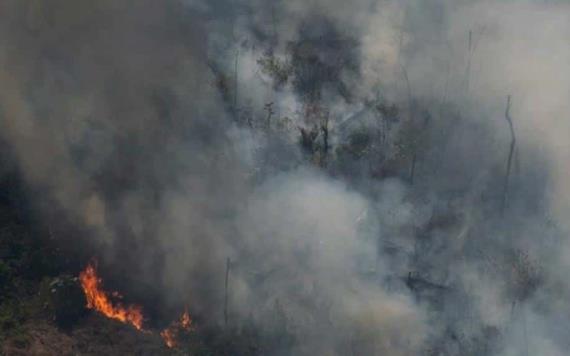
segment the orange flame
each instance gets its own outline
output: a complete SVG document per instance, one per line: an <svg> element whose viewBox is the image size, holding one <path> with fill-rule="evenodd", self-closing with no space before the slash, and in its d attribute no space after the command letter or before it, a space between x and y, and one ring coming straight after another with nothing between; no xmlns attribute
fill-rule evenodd
<svg viewBox="0 0 570 356"><path fill-rule="evenodd" d="M191 326L191 319L189 314L188 313L187 309L186 308L180 319L180 323L181 327L185 330L189 330Z"/></svg>
<svg viewBox="0 0 570 356"><path fill-rule="evenodd" d="M124 306L120 303L113 304L107 293L102 290L102 280L97 276L96 267L90 263L85 270L81 272L79 276L87 301L87 308L94 309L109 318L115 319L132 325L138 330L142 330L143 319L142 309L140 306L132 305ZM118 292L112 292L111 295L117 298L123 298Z"/></svg>
<svg viewBox="0 0 570 356"><path fill-rule="evenodd" d="M183 331L188 331L191 329L191 325L192 321L188 312L186 308L184 312L178 320L174 322L167 328L160 332L160 334L164 341L166 345L170 348L176 347L178 343L177 340L179 334Z"/></svg>
<svg viewBox="0 0 570 356"><path fill-rule="evenodd" d="M142 312L142 307L135 305L131 305L125 306L118 302L113 303L112 299L121 299L122 295L116 291L112 292L107 292L102 289L102 280L98 277L96 269L96 263L89 263L85 270L80 273L79 278L87 300L87 308L96 310L109 318L118 320L124 323L131 324L138 330L143 331L142 327L144 318ZM178 337L185 331L190 331L192 327L192 321L186 307L183 314L167 328L161 331L160 335L169 348L177 347L178 343Z"/></svg>
<svg viewBox="0 0 570 356"><path fill-rule="evenodd" d="M164 341L166 345L170 348L177 346L176 337L174 330L173 331L170 327L160 332L160 334Z"/></svg>

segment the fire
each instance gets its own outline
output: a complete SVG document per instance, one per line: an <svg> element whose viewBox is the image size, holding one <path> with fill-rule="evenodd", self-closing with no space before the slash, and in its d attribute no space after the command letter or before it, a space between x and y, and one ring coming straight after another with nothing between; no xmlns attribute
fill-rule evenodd
<svg viewBox="0 0 570 356"><path fill-rule="evenodd" d="M160 332L160 334L164 341L166 345L170 348L176 347L178 343L177 339L180 333L184 331L190 331L192 322L189 314L188 313L187 309L185 309L184 313L180 316L179 320L175 321L167 328Z"/></svg>
<svg viewBox="0 0 570 356"><path fill-rule="evenodd" d="M186 308L180 319L180 323L181 327L185 330L189 330L191 325L191 319L188 313L187 309Z"/></svg>
<svg viewBox="0 0 570 356"><path fill-rule="evenodd" d="M87 308L96 310L109 318L115 319L132 325L138 330L142 330L143 320L142 307L133 305L124 306L120 303L113 304L112 300L109 298L109 293L105 292L102 288L102 280L98 277L95 265L91 263L81 272L79 276L87 301ZM116 298L123 298L118 292L112 292L110 295Z"/></svg>
<svg viewBox="0 0 570 356"><path fill-rule="evenodd" d="M177 345L176 341L176 337L174 332L171 328L167 328L160 332L160 334L163 339L165 343L169 348L173 348Z"/></svg>
<svg viewBox="0 0 570 356"><path fill-rule="evenodd" d="M124 323L130 324L138 330L143 331L142 327L144 318L142 312L142 307L135 305L129 305L125 306L119 302L114 302L112 300L121 299L122 295L116 291L112 292L107 292L102 289L102 280L98 277L96 269L96 263L90 263L79 275L80 282L87 300L87 308L96 310L109 318L118 320ZM177 346L179 336L185 331L190 331L192 327L192 320L186 308L178 320L171 323L169 327L161 331L160 334L168 348L173 348Z"/></svg>

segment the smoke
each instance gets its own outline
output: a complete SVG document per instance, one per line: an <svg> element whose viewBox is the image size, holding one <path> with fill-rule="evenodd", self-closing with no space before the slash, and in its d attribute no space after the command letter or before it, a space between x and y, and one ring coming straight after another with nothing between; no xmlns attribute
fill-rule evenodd
<svg viewBox="0 0 570 356"><path fill-rule="evenodd" d="M367 216L370 206L366 199L339 183L331 182L314 172L297 171L278 176L264 183L251 198L238 229L245 234L236 262L236 271L247 283L240 298L248 307L239 307L238 312L250 312L255 308L267 319L275 314L276 302L282 309L301 344L290 351L296 354L323 352L330 354L345 354L350 343L370 348L374 354L392 351L390 344L399 344L392 349L399 354L415 354L425 333L421 313L406 294L390 294L373 284L364 276L377 271L376 241L378 227Z"/></svg>
<svg viewBox="0 0 570 356"><path fill-rule="evenodd" d="M9 146L45 224L58 234L74 224L83 233L73 241L101 259L109 279L122 284L134 298L148 298L156 314L186 305L205 323L223 323L225 259L231 259L229 320L234 326L253 321L270 341L264 350L267 354L458 355L565 354L568 308L570 291L566 278L570 247L566 238L569 194L565 181L570 153L567 142L570 80L567 71L570 6L562 2L432 1L184 1L136 1L6 0L0 6L0 138ZM505 167L510 137L505 115L506 97L510 94L517 141L513 172L510 178L506 211L501 213ZM299 127L309 130L322 124L323 117L330 121L331 149L298 147ZM351 130L389 136L372 145ZM413 185L408 174L413 156ZM379 130L377 117L388 123ZM400 111L390 115L391 103Z"/></svg>

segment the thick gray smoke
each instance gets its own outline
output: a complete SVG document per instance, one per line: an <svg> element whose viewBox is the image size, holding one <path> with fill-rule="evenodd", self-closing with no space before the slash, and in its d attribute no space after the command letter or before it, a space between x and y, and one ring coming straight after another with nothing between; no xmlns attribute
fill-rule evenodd
<svg viewBox="0 0 570 356"><path fill-rule="evenodd" d="M109 278L128 279L133 294L145 299L143 284L156 296L157 308L174 309L187 305L205 323L223 323L225 260L231 259L228 318L233 326L251 322L265 334L264 354L330 355L563 355L568 346L570 244L567 239L570 193L565 185L570 155L568 122L570 5L553 1L453 1L449 0L259 1L4 0L0 5L0 138L9 146L48 226L58 234L70 224L81 227L82 235L73 238L117 273ZM510 137L505 111L509 94L517 142L506 194L504 184Z"/></svg>

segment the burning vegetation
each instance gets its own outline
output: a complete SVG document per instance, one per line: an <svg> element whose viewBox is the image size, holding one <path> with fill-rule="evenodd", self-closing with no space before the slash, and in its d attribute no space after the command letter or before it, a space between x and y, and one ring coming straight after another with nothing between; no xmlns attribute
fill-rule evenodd
<svg viewBox="0 0 570 356"><path fill-rule="evenodd" d="M186 309L179 319L180 320L175 321L167 328L161 331L160 334L164 341L167 346L171 348L178 346L178 339L181 333L191 331L192 322L187 310Z"/></svg>
<svg viewBox="0 0 570 356"><path fill-rule="evenodd" d="M91 262L87 266L80 274L79 279L87 301L86 307L96 311L108 318L120 321L120 322L131 325L140 331L146 331L143 329L144 317L141 306L130 304L125 306L120 300L124 297L118 292L108 292L104 290L102 280L97 273L97 263ZM184 332L190 332L192 325L192 320L186 308L179 319L173 322L166 328L159 333L168 348L173 348L177 346L180 335Z"/></svg>
<svg viewBox="0 0 570 356"><path fill-rule="evenodd" d="M79 278L87 300L87 308L93 309L107 317L113 319L132 325L138 330L142 330L144 318L142 312L142 307L135 305L129 305L125 306L119 301L113 301L113 299L122 299L122 296L117 292L110 293L103 290L101 278L97 274L96 263L92 263L88 264L85 270L80 273Z"/></svg>
<svg viewBox="0 0 570 356"><path fill-rule="evenodd" d="M332 0L251 1L0 0L0 278L0 355L260 355L447 355L564 355L570 330L569 235L570 194L566 188L569 124L558 119L570 116L566 98L570 82L566 65L570 60L565 36L570 30L570 8L529 0L494 6L492 1L438 1L358 0L347 6ZM66 347L47 350L58 338ZM91 256L107 256L98 265ZM527 34L529 18L536 22Z"/></svg>

